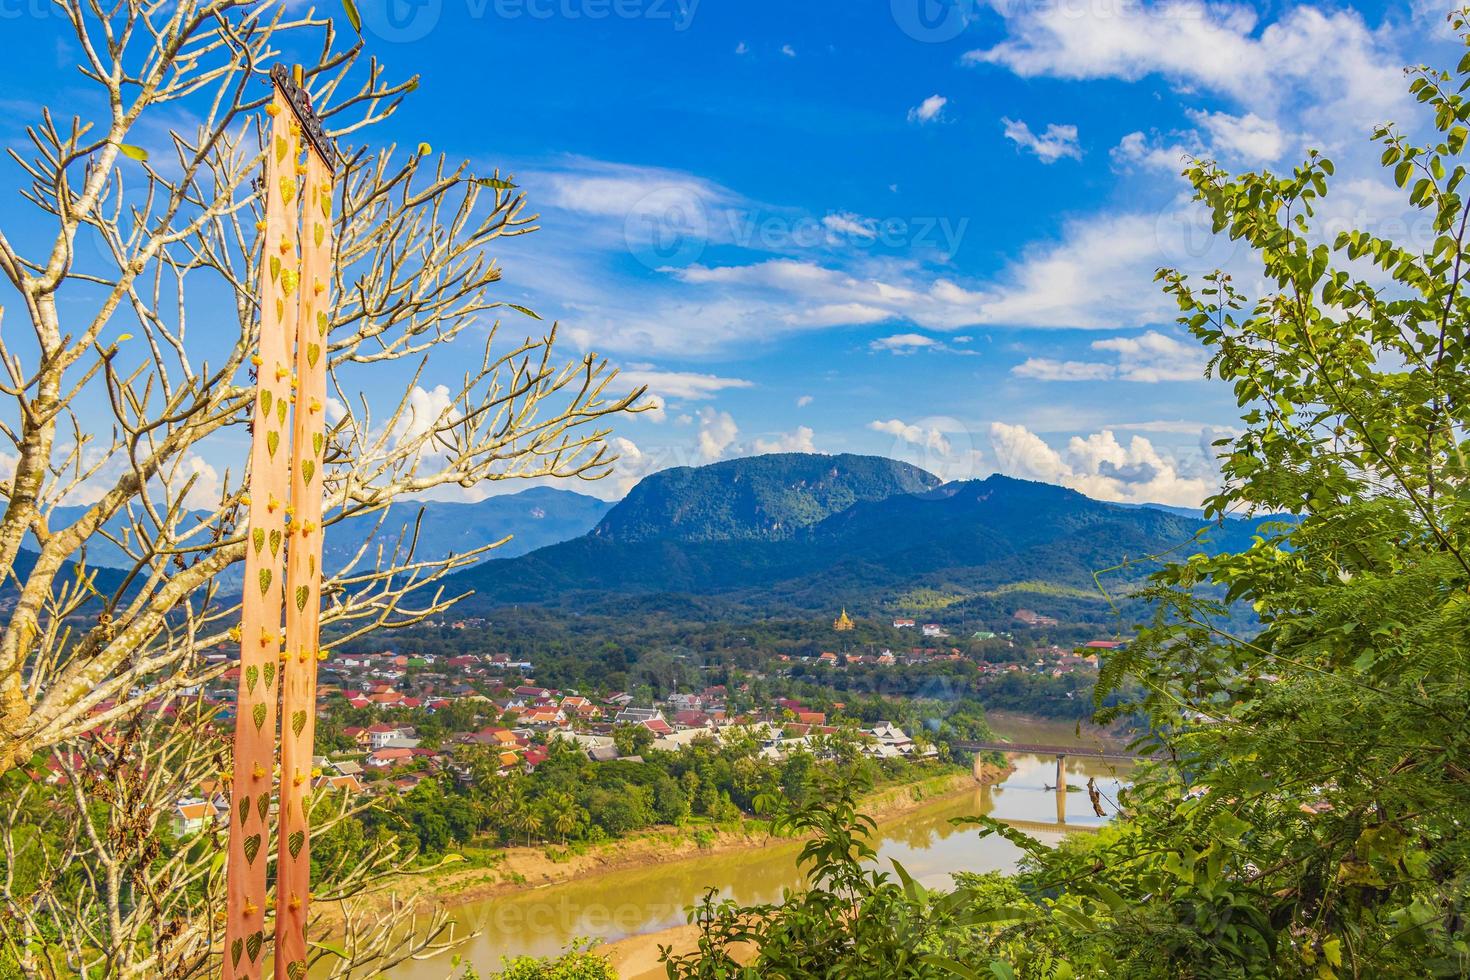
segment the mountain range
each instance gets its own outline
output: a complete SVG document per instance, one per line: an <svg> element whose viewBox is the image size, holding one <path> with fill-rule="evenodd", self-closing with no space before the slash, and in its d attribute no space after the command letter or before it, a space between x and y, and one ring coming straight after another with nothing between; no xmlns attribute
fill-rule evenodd
<svg viewBox="0 0 1470 980"><path fill-rule="evenodd" d="M539 485L515 493L494 496L472 503L417 501L396 503L376 514L333 525L324 537L324 568L339 568L370 540L388 551L402 535L405 541L417 534L416 552L420 557L435 558L464 553L510 538L484 557L509 558L585 534L605 516L613 504L588 495ZM88 540L88 565L123 570L131 565L123 550L100 534ZM67 526L85 512L85 506L59 506L50 520L53 527ZM104 526L109 533L122 539L126 521L120 516ZM27 544L33 550L35 542L28 537ZM206 515L196 514L193 520L202 520Z"/></svg>
<svg viewBox="0 0 1470 980"><path fill-rule="evenodd" d="M892 459L852 455L773 454L663 471L647 476L619 503L543 486L474 503L398 503L382 517L335 524L327 534L327 568L339 567L363 546L386 549L417 531L417 554L422 560L463 553L511 537L484 561L447 579L449 592L474 592L465 604L478 610L522 604L617 615L700 609L703 619L734 610L747 614L803 613L854 605L949 619L996 622L1024 607L1063 617L1094 615L1112 601L1098 590L1098 572L1114 596L1128 593L1166 553L1175 560L1195 550L1230 551L1248 547L1260 521L1232 520L1213 524L1178 508L1103 503L1066 488L1000 476L946 484L922 469ZM116 546L98 540L88 558L94 567L122 564Z"/></svg>
<svg viewBox="0 0 1470 980"><path fill-rule="evenodd" d="M454 575L449 588L475 590L474 604L483 607L528 603L586 608L653 596L710 597L749 608L829 609L847 603L882 604L893 609L945 609L957 614L991 612L1009 594L1013 605L1037 596L1104 603L1093 573L1168 552L1173 559L1192 550L1236 550L1248 546L1256 524L1231 520L1218 525L1162 508L1115 506L1061 487L1001 477L947 484L910 465L878 457L784 454L745 458L703 467L665 471L646 478L587 534L507 561L483 564ZM1148 561L1113 572L1112 582L1123 592L1147 573Z"/></svg>

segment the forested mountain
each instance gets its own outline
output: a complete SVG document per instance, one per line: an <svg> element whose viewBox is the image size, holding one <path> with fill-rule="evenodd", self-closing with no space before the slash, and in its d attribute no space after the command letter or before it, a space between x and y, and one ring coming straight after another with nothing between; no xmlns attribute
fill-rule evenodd
<svg viewBox="0 0 1470 980"><path fill-rule="evenodd" d="M1000 477L862 500L772 540L769 512L747 507L744 519L720 524L724 538L712 541L706 513L733 513L698 502L702 491L725 501L737 493L726 485L747 476L740 468L723 465L679 473L680 508L661 507L659 512L672 515L660 536L647 518L649 494L634 493L612 510L594 533L511 560L461 572L453 584L477 590L476 604L594 602L599 595L695 594L751 606L818 608L864 600L894 607L964 607L1010 589L1101 601L1093 573L1172 549L1229 550L1247 545L1254 525L1240 520L1209 528L1203 521L1154 508L1124 507L1100 502L1064 488ZM785 473L806 473L830 458L780 457ZM1146 562L1113 575L1120 589L1146 573ZM631 526L648 530L627 540L606 530ZM670 498L656 488L660 503ZM634 521L621 512L633 508Z"/></svg>
<svg viewBox="0 0 1470 980"><path fill-rule="evenodd" d="M700 467L680 467L658 472L642 480L594 529L593 538L623 544L661 540L694 541L776 541L792 539L805 529L860 502L871 502L932 489L940 484L939 478L910 464L881 457L848 455L772 454L731 460Z"/></svg>

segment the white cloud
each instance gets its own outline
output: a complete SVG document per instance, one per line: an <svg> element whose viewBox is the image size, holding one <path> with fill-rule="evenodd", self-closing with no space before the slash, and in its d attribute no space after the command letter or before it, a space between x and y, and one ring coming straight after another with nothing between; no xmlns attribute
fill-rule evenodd
<svg viewBox="0 0 1470 980"><path fill-rule="evenodd" d="M1454 30L1449 19L1450 12L1457 11L1460 5L1456 0L1411 0L1415 20L1426 27L1441 38L1449 39L1454 37Z"/></svg>
<svg viewBox="0 0 1470 980"><path fill-rule="evenodd" d="M1278 124L1251 112L1238 116L1223 112L1190 111L1188 115L1210 135L1215 154L1224 158L1237 158L1252 164L1270 163L1280 159L1286 149L1287 138Z"/></svg>
<svg viewBox="0 0 1470 980"><path fill-rule="evenodd" d="M628 216L637 217L644 209L684 203L708 211L732 205L741 199L734 192L716 183L685 172L663 168L620 164L576 157L567 159L555 168L535 171L523 178L523 186L534 188L538 202L579 214L616 219L609 228L619 239L628 232Z"/></svg>
<svg viewBox="0 0 1470 980"><path fill-rule="evenodd" d="M1303 94L1347 108L1346 119L1379 119L1404 102L1399 63L1355 10L1322 10L1307 4L1291 7L1278 21L1262 26L1255 11L1243 5L1207 4L1198 0L1172 0L1168 2L997 5L998 12L1006 19L1008 38L991 48L972 51L965 56L966 63L1001 65L1022 76L1079 79L1115 78L1133 81L1157 73L1184 89L1196 87L1233 97L1243 105L1269 115L1288 98Z"/></svg>
<svg viewBox="0 0 1470 980"><path fill-rule="evenodd" d="M749 52L749 48L746 42L742 41L737 43L735 50L735 54L740 55L744 55Z"/></svg>
<svg viewBox="0 0 1470 980"><path fill-rule="evenodd" d="M667 420L667 404L664 398L651 392L644 396L640 404L651 406L641 413L641 417L657 424L661 424Z"/></svg>
<svg viewBox="0 0 1470 980"><path fill-rule="evenodd" d="M909 122L921 125L940 120L948 99L936 93L925 99L917 106L909 109L907 116Z"/></svg>
<svg viewBox="0 0 1470 980"><path fill-rule="evenodd" d="M970 430L956 419L944 417L929 417L911 423L901 419L875 420L867 424L869 430L892 437L892 444L883 451L884 455L909 462L940 477L944 481L972 480L984 474L984 454L973 445Z"/></svg>
<svg viewBox="0 0 1470 980"><path fill-rule="evenodd" d="M597 495L612 498L621 498L646 476L660 468L655 456L644 453L638 445L624 437L614 437L609 440L609 446L618 456L610 476L590 485L594 492L601 490L606 492Z"/></svg>
<svg viewBox="0 0 1470 980"><path fill-rule="evenodd" d="M732 416L727 412L719 411L710 407L705 407L698 413L699 429L697 443L699 461L705 463L717 461L725 457L735 445L739 430Z"/></svg>
<svg viewBox="0 0 1470 980"><path fill-rule="evenodd" d="M1117 380L1148 383L1198 380L1203 378L1205 359L1199 347L1153 331L1132 337L1119 337L1095 341L1090 345L1092 350L1116 354L1116 363L1030 358L1012 369L1013 375L1042 381L1098 381Z"/></svg>
<svg viewBox="0 0 1470 980"><path fill-rule="evenodd" d="M724 391L753 387L753 382L743 379L691 372L661 371L647 365L633 365L619 371L619 380L629 389L646 385L652 394L668 399L699 400L711 398Z"/></svg>
<svg viewBox="0 0 1470 980"><path fill-rule="evenodd" d="M1185 197L1165 212L1105 213L1066 222L1053 239L1032 243L994 274L966 278L938 257L954 254L964 235L963 223L907 229L927 243L902 255L872 249L877 222L844 209L815 214L752 201L716 183L686 173L573 159L556 169L534 173L523 183L539 200L549 196L560 211L546 218L546 233L522 238L507 260L506 278L556 300L541 305L565 324L562 335L584 349L649 357L712 354L789 335L864 324L893 323L895 334L926 331L963 332L982 326L1116 329L1120 323L1153 324L1172 322L1176 312L1152 280L1155 268L1167 265L1191 272L1224 264L1200 244L1209 240L1208 225ZM770 222L788 230L803 222L813 241L765 241L761 231ZM647 273L623 279L607 274L608 265L627 264L630 255L647 266Z"/></svg>
<svg viewBox="0 0 1470 980"><path fill-rule="evenodd" d="M878 232L877 223L873 220L851 212L833 212L823 217L822 224L826 229L836 234L869 241L877 237Z"/></svg>
<svg viewBox="0 0 1470 980"><path fill-rule="evenodd" d="M1091 345L1094 350L1111 352L1118 355L1117 375L1121 380L1150 383L1164 381L1188 381L1202 378L1206 358L1198 345L1186 343L1155 331L1149 331L1136 337L1120 337L1096 341Z"/></svg>
<svg viewBox="0 0 1470 980"><path fill-rule="evenodd" d="M796 402L797 408L803 408L809 406L814 400L813 396L809 395L802 395L797 398Z"/></svg>
<svg viewBox="0 0 1470 980"><path fill-rule="evenodd" d="M1050 164L1065 157L1081 160L1082 154L1078 139L1078 128L1073 125L1049 124L1041 134L1033 133L1028 123L1003 117L1004 135L1022 149L1032 152L1044 163Z"/></svg>
<svg viewBox="0 0 1470 980"><path fill-rule="evenodd" d="M1030 358L1013 368L1011 373L1017 376L1042 381L1093 381L1112 380L1117 372L1112 365L1093 362L1063 361L1045 358Z"/></svg>
<svg viewBox="0 0 1470 980"><path fill-rule="evenodd" d="M871 350L878 351L886 351L901 355L910 354L922 349L931 349L942 346L939 340L924 335L912 333L906 333L875 339L869 345Z"/></svg>
<svg viewBox="0 0 1470 980"><path fill-rule="evenodd" d="M1115 166L1124 170L1136 168L1162 171L1177 175L1181 174L1190 160L1202 152L1202 147L1179 144L1165 145L1151 139L1139 130L1124 136L1110 152L1110 158Z"/></svg>
<svg viewBox="0 0 1470 980"><path fill-rule="evenodd" d="M1059 484L1071 474L1071 470L1058 453L1037 436L1024 427L995 422L990 429L991 440L999 471L1008 475Z"/></svg>
<svg viewBox="0 0 1470 980"><path fill-rule="evenodd" d="M796 52L793 46L789 43L783 45L780 50L782 54L788 57L795 58L796 56Z"/></svg>
<svg viewBox="0 0 1470 980"><path fill-rule="evenodd" d="M198 455L190 454L183 460L180 482L190 479L194 481L184 499L184 507L193 510L213 511L221 504L222 490L219 474L215 467Z"/></svg>
<svg viewBox="0 0 1470 980"><path fill-rule="evenodd" d="M453 403L448 386L440 384L430 389L417 385L410 391L405 410L396 421L393 432L394 445L399 446L425 436L451 410Z"/></svg>
<svg viewBox="0 0 1470 980"><path fill-rule="evenodd" d="M1191 468L1159 452L1147 438L1135 434L1125 447L1110 429L1070 440L1064 455L1023 426L996 422L991 425L991 439L1001 473L1063 485L1098 499L1123 502L1196 506L1217 489L1211 466L1200 460ZM1201 471L1199 475L1191 475L1186 469Z"/></svg>
<svg viewBox="0 0 1470 980"><path fill-rule="evenodd" d="M807 426L799 426L795 431L779 435L773 439L757 439L754 444L754 453L759 454L786 453L811 453L816 451L813 430Z"/></svg>
<svg viewBox="0 0 1470 980"><path fill-rule="evenodd" d="M873 431L888 434L905 443L916 446L944 455L950 452L950 443L939 429L932 427L928 428L906 423L899 419L891 419L886 421L876 420L869 423L868 428Z"/></svg>

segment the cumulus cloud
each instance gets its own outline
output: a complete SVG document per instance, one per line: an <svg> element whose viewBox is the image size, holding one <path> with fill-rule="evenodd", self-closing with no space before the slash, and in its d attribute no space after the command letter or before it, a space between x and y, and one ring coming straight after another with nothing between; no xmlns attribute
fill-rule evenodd
<svg viewBox="0 0 1470 980"><path fill-rule="evenodd" d="M940 120L948 99L936 93L925 99L919 105L909 109L907 117L909 122L921 125Z"/></svg>
<svg viewBox="0 0 1470 980"><path fill-rule="evenodd" d="M1209 134L1215 154L1223 158L1236 158L1252 164L1270 163L1279 159L1286 149L1287 136L1276 122L1264 119L1252 111L1240 116L1222 112L1190 111L1189 116Z"/></svg>
<svg viewBox="0 0 1470 980"><path fill-rule="evenodd" d="M1034 154L1044 163L1050 164L1065 157L1081 160L1082 153L1078 140L1079 136L1077 126L1071 125L1049 124L1041 134L1033 133L1028 123L1003 117L1004 135L1020 148Z"/></svg>
<svg viewBox="0 0 1470 980"><path fill-rule="evenodd" d="M871 421L867 427L871 431L890 436L893 443L884 451L885 455L909 462L938 476L945 481L972 480L984 473L984 454L973 445L969 430L954 418L932 417L909 422L897 418Z"/></svg>
<svg viewBox="0 0 1470 980"><path fill-rule="evenodd" d="M724 458L735 444L740 431L733 418L728 412L720 411L711 407L704 407L698 414L699 427L697 441L698 458L700 462L713 462Z"/></svg>
<svg viewBox="0 0 1470 980"><path fill-rule="evenodd" d="M649 406L644 412L640 413L642 417L657 424L661 424L667 420L667 403L662 397L656 394L649 393L645 395L640 404Z"/></svg>
<svg viewBox="0 0 1470 980"><path fill-rule="evenodd" d="M873 431L888 434L909 445L916 446L944 455L950 452L950 444L942 432L935 428L909 424L895 418L886 421L876 420L869 423L868 428Z"/></svg>
<svg viewBox="0 0 1470 980"><path fill-rule="evenodd" d="M816 451L814 443L814 430L807 426L799 426L795 431L778 435L772 439L757 438L753 446L755 454L790 453L811 453Z"/></svg>
<svg viewBox="0 0 1470 980"><path fill-rule="evenodd" d="M222 488L218 471L212 464L196 454L190 454L183 459L181 479L186 481L192 478L193 482L184 498L184 506L191 510L212 510L220 505L222 494Z"/></svg>
<svg viewBox="0 0 1470 980"><path fill-rule="evenodd" d="M749 52L749 48L746 42L742 41L737 43L735 50L735 54L740 55L744 55Z"/></svg>
<svg viewBox="0 0 1470 980"><path fill-rule="evenodd" d="M795 58L797 55L793 46L789 43L783 45L780 50L782 54L788 57Z"/></svg>
<svg viewBox="0 0 1470 980"><path fill-rule="evenodd" d="M996 422L990 428L991 442L999 471L1008 475L1059 484L1071 474L1071 470L1058 453L1039 437L1022 426Z"/></svg>
<svg viewBox="0 0 1470 980"><path fill-rule="evenodd" d="M639 482L655 470L663 468L655 455L646 453L632 440L620 436L609 439L609 446L617 455L611 475L605 479L592 484L591 489L609 492L610 497L621 498Z"/></svg>
<svg viewBox="0 0 1470 980"><path fill-rule="evenodd" d="M806 407L812 403L814 399L812 395L802 395L797 398L796 402L797 408L802 408Z"/></svg>
<svg viewBox="0 0 1470 980"><path fill-rule="evenodd" d="M453 403L448 386L440 384L428 389L416 384L410 392L404 412L396 420L392 434L395 446L402 446L424 437L451 412Z"/></svg>
<svg viewBox="0 0 1470 980"><path fill-rule="evenodd" d="M1105 429L1092 435L1071 437L1064 454L1023 426L998 422L991 424L990 435L999 470L1008 475L1063 485L1098 499L1121 502L1197 506L1217 488L1212 465L1185 465L1161 452L1144 436L1136 435L1124 446L1112 430Z"/></svg>

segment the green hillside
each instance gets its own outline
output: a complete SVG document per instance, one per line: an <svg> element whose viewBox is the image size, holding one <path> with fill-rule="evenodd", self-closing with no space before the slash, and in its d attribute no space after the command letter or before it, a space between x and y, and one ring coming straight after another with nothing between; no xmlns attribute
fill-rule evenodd
<svg viewBox="0 0 1470 980"><path fill-rule="evenodd" d="M691 542L722 541L778 541L791 539L808 527L858 504L932 489L940 484L937 477L909 464L885 458L848 455L774 454L732 460L701 467L681 467L662 471L643 479L593 530L593 538L624 544L660 540Z"/></svg>

